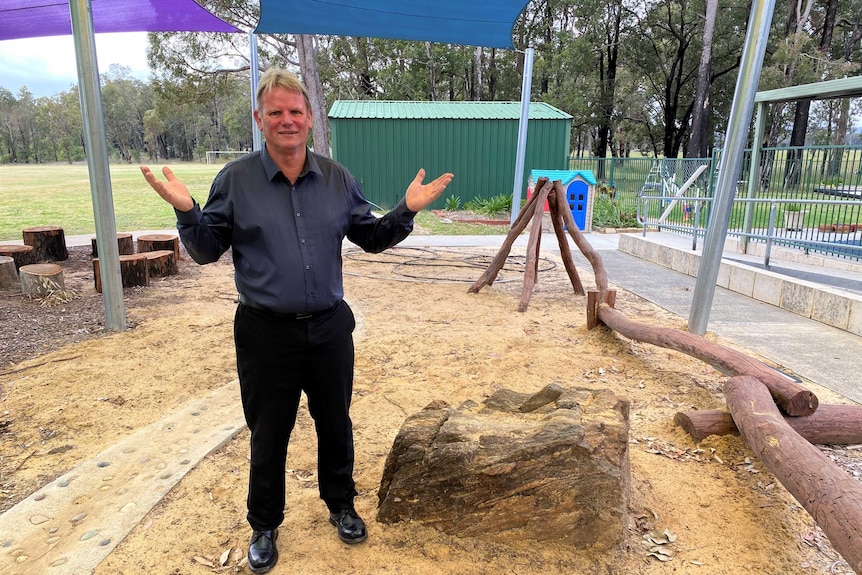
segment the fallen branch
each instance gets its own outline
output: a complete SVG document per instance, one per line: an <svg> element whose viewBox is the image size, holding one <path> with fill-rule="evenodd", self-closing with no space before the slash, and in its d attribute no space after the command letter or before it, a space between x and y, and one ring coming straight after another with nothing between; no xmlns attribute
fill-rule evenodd
<svg viewBox="0 0 862 575"><path fill-rule="evenodd" d="M827 536L832 544L856 573L862 572L862 484L834 464L818 449L793 430L777 409L765 386L751 376L733 377L725 383L724 390L729 410L747 444L782 484L809 513Z"/></svg>

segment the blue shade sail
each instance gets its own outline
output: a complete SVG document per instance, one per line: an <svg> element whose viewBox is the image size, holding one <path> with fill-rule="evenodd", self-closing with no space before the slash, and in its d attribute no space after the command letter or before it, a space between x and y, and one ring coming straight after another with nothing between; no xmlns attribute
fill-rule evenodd
<svg viewBox="0 0 862 575"><path fill-rule="evenodd" d="M499 48L513 48L512 33L515 21L529 2L522 0L260 0L261 12L257 33L289 33L391 38Z"/></svg>

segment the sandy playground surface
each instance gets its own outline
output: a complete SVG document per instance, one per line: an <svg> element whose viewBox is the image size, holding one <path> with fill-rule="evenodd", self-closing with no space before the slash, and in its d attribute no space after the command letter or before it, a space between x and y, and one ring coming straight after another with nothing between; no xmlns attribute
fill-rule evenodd
<svg viewBox="0 0 862 575"><path fill-rule="evenodd" d="M369 525L369 541L359 546L340 544L317 495L315 437L308 411L302 408L288 455L287 517L279 536L280 561L272 573L317 575L327 573L476 574L759 574L852 573L807 514L737 437L709 438L697 446L671 420L680 410L721 408L723 375L699 361L679 353L624 339L604 328L586 329L585 298L573 294L558 256L543 254L542 271L527 312L515 311L523 282L515 259L493 286L471 295L466 288L480 275L494 250L404 249L373 256L350 252L345 259L346 295L359 319L353 411L356 447L357 508ZM125 291L130 330L111 334L100 332L102 297L94 291L88 249L76 248L64 266L69 301L31 301L14 292L0 292L0 497L0 512L127 435L235 378L232 326L235 293L229 257L203 268L187 259L179 264L181 274ZM554 544L525 541L515 547L453 537L416 524L381 525L375 521L376 496L385 458L404 419L434 400L479 402L501 387L531 393L550 383L608 389L631 400L630 450L632 481L631 518L627 543L616 553L578 551ZM244 431L198 464L99 565L95 574L145 574L248 573L243 561L250 532L245 520L248 432ZM630 318L653 325L683 328L684 320L629 293L620 290L616 307ZM676 540L663 546L672 558L662 562L644 542L644 533L670 532ZM862 469L862 454L853 448L824 448L850 472ZM821 388L811 387L824 403L842 401ZM595 285L590 270L580 270L586 288Z"/></svg>

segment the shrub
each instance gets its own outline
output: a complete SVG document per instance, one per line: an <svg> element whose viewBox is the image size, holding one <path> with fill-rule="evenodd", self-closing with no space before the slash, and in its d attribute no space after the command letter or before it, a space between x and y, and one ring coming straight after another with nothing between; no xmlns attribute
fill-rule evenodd
<svg viewBox="0 0 862 575"><path fill-rule="evenodd" d="M638 226L636 215L621 211L617 203L608 197L604 196L597 196L594 201L592 222L595 227L610 227L615 228L634 227Z"/></svg>
<svg viewBox="0 0 862 575"><path fill-rule="evenodd" d="M461 199L459 196L451 195L445 199L445 211L456 211L460 209L461 205Z"/></svg>

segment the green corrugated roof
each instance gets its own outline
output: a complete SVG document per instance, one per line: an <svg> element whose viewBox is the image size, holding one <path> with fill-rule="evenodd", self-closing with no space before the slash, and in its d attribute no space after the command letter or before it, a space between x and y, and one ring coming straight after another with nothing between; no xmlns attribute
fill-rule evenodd
<svg viewBox="0 0 862 575"><path fill-rule="evenodd" d="M459 119L482 120L490 119L505 120L516 120L520 118L521 106L520 102L475 102L425 101L370 101L340 100L334 103L328 115L332 119ZM571 119L572 116L546 103L530 103L529 120L550 120Z"/></svg>

